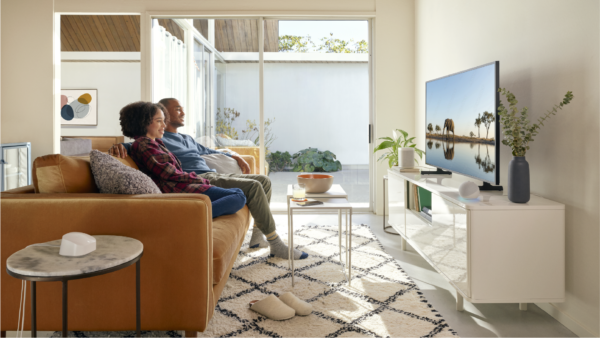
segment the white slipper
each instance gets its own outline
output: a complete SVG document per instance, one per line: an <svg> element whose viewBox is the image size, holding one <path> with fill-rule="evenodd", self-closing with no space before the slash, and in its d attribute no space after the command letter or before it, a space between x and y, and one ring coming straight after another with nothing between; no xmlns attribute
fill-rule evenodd
<svg viewBox="0 0 600 338"><path fill-rule="evenodd" d="M296 315L304 316L308 315L312 313L312 305L306 302L301 300L291 293L287 292L279 296L279 300L280 300L284 303L291 308L295 310Z"/></svg>
<svg viewBox="0 0 600 338"><path fill-rule="evenodd" d="M262 315L274 320L284 320L289 319L295 316L296 311L292 308L287 305L274 295L270 295L262 300L258 301L254 301L250 302L250 309L257 312Z"/></svg>

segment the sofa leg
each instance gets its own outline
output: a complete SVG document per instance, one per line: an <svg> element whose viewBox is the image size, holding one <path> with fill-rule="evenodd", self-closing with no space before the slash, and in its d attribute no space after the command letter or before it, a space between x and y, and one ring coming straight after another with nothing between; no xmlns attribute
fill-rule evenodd
<svg viewBox="0 0 600 338"><path fill-rule="evenodd" d="M185 331L185 337L196 337L198 336L198 332L196 331Z"/></svg>

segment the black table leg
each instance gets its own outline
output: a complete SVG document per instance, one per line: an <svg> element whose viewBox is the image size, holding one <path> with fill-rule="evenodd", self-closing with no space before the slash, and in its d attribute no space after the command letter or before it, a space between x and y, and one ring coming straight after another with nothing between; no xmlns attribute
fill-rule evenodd
<svg viewBox="0 0 600 338"><path fill-rule="evenodd" d="M136 337L141 337L141 325L140 300L140 264L141 260L136 261Z"/></svg>
<svg viewBox="0 0 600 338"><path fill-rule="evenodd" d="M63 292L62 317L63 321L62 326L63 327L62 332L63 330L62 335L64 337L68 337L67 324L67 303L68 285L66 280L61 283L63 283L62 294Z"/></svg>
<svg viewBox="0 0 600 338"><path fill-rule="evenodd" d="M33 337L37 337L36 322L36 284L35 280L30 282L31 290L31 336Z"/></svg>

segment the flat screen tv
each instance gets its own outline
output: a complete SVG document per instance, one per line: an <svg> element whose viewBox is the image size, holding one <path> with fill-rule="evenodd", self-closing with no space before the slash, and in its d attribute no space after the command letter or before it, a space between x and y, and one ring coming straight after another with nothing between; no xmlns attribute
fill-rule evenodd
<svg viewBox="0 0 600 338"><path fill-rule="evenodd" d="M499 184L499 141L500 135L499 120L497 115L499 100L499 61L491 63L446 76L426 82L426 164L493 184Z"/></svg>

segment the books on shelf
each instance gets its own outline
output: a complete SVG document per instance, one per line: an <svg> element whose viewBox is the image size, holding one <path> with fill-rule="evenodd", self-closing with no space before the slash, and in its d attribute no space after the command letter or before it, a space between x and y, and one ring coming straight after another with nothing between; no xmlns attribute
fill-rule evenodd
<svg viewBox="0 0 600 338"><path fill-rule="evenodd" d="M302 206L311 206L323 204L323 203L324 202L313 199L310 199L310 198L303 202L295 202L297 205Z"/></svg>
<svg viewBox="0 0 600 338"><path fill-rule="evenodd" d="M399 172L412 173L419 173L421 172L421 168L417 167L409 168L401 168L397 166L395 166L391 169Z"/></svg>

